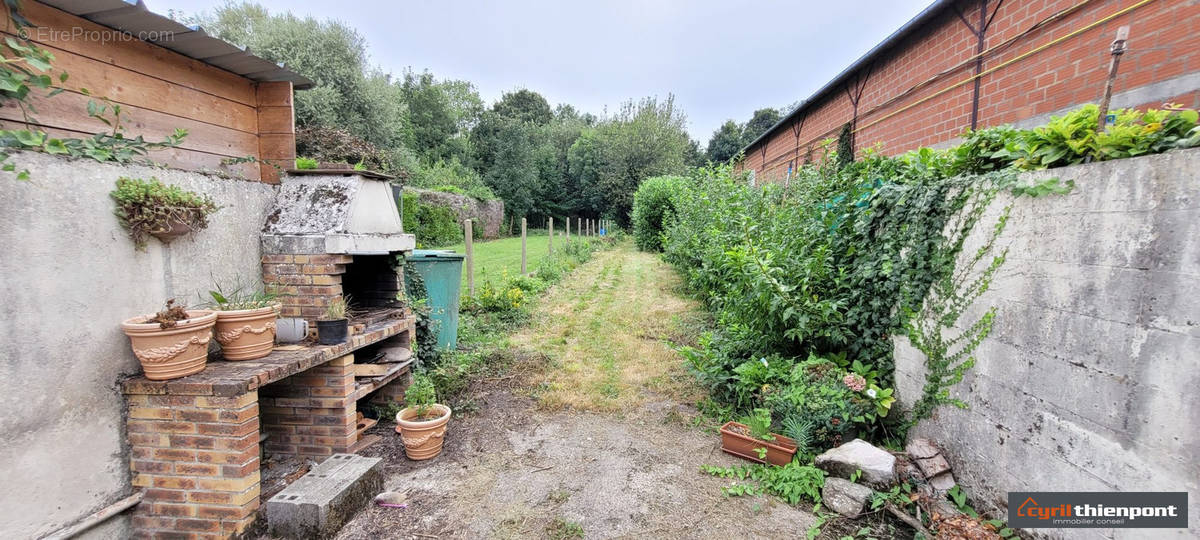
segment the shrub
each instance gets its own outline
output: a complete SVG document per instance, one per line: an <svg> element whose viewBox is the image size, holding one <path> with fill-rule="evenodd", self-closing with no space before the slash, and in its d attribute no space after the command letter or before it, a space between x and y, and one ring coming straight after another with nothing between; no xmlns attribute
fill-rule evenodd
<svg viewBox="0 0 1200 540"><path fill-rule="evenodd" d="M401 198L403 224L405 231L416 235L418 243L422 246L441 246L452 245L463 241L463 232L455 213L448 207L421 204L417 195L413 193L404 193Z"/></svg>
<svg viewBox="0 0 1200 540"><path fill-rule="evenodd" d="M492 200L497 198L494 192L483 181L478 172L462 163L457 158L453 158L448 161L440 160L430 165L417 162L407 166L408 184L416 187L470 196L479 200Z"/></svg>
<svg viewBox="0 0 1200 540"><path fill-rule="evenodd" d="M662 236L665 222L673 217L674 209L672 197L686 179L673 176L650 177L642 182L635 194L631 218L634 232L634 241L638 248L644 251L662 251Z"/></svg>

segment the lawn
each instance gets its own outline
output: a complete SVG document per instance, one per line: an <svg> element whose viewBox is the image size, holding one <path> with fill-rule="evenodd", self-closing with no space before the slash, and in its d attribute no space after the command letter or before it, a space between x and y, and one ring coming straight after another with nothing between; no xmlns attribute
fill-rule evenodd
<svg viewBox="0 0 1200 540"><path fill-rule="evenodd" d="M499 281L506 270L510 276L520 274L521 250L521 240L520 236L482 242L476 241L473 246L475 260L474 267L476 288L489 278L495 282ZM540 230L538 234L528 234L527 239L527 270L532 272L540 260L548 255L548 235ZM448 249L460 253L465 253L465 245L461 243L454 245L435 249ZM560 233L555 238L556 248L562 246L565 240ZM463 294L466 295L466 271L464 267L463 282Z"/></svg>

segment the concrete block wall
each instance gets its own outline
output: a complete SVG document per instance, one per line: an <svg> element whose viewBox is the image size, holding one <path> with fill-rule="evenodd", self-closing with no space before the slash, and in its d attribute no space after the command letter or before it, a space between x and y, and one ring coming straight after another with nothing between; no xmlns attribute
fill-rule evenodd
<svg viewBox="0 0 1200 540"><path fill-rule="evenodd" d="M959 323L968 324L993 305L997 308L994 329L976 353L977 364L950 393L968 403L970 409L941 408L910 435L934 438L951 459L957 478L986 506L1003 510L1008 491L1189 491L1191 516L1200 515L1200 400L1195 397L1200 384L1200 174L1200 148L1151 156L1028 173L1026 180L1056 177L1077 182L1070 195L997 200L963 252L972 254L1004 204L1013 204L1011 218L998 243L1009 248L1007 260L988 290ZM920 396L925 374L923 356L903 339L896 339L897 397L907 408ZM1200 526L1194 518L1191 531L1065 529L1040 531L1062 538L1192 538L1200 536Z"/></svg>
<svg viewBox="0 0 1200 540"><path fill-rule="evenodd" d="M156 310L171 296L195 305L215 282L257 282L261 275L260 246L256 239L276 193L274 186L163 168L106 164L31 153L14 153L16 170L30 170L30 182L18 181L13 173L0 172L0 277L0 339L4 343L0 373L0 483L21 488L0 490L0 522L6 538L35 538L69 524L131 493L130 452L124 427L126 407L116 381L141 369L118 325L124 319ZM152 178L212 196L223 209L212 215L207 229L165 245L152 238L145 252L137 251L113 215L114 204L108 195L120 176ZM91 531L85 538L123 538L128 536L129 518L118 517Z"/></svg>

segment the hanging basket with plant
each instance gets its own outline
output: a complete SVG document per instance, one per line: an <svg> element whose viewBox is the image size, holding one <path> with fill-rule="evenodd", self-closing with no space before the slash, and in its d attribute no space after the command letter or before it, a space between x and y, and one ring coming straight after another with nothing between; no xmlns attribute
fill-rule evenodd
<svg viewBox="0 0 1200 540"><path fill-rule="evenodd" d="M169 186L152 177L149 181L138 178L121 177L117 182L117 188L109 194L117 204L115 214L139 250L145 250L147 236L153 236L166 243L180 236L206 228L208 224L207 216L220 209L210 197L185 190L177 186Z"/></svg>

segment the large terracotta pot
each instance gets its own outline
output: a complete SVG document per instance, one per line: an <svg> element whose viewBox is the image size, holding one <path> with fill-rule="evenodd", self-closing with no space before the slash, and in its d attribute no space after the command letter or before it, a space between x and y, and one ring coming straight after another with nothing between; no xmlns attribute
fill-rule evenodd
<svg viewBox="0 0 1200 540"><path fill-rule="evenodd" d="M405 447L406 456L414 460L423 460L433 458L441 452L446 426L451 414L451 409L445 405L435 404L430 406L430 410L440 413L437 417L429 420L421 421L415 420L417 414L414 408L405 408L398 413L396 418L397 424L396 431L401 434L402 441Z"/></svg>
<svg viewBox="0 0 1200 540"><path fill-rule="evenodd" d="M720 428L722 439L722 450L727 453L760 463L769 463L782 466L790 462L797 450L797 446L793 440L785 436L772 433L775 441L766 441L751 437L749 428L743 424L735 422L728 422ZM760 458L757 449L766 448L765 458Z"/></svg>
<svg viewBox="0 0 1200 540"><path fill-rule="evenodd" d="M158 323L143 323L154 314L135 317L121 323L122 330L130 338L132 350L142 364L146 378L153 380L165 380L178 378L197 373L205 368L208 347L217 315L212 310L188 310L188 319L180 321L172 328L162 329Z"/></svg>
<svg viewBox="0 0 1200 540"><path fill-rule="evenodd" d="M269 355L273 348L276 334L276 320L280 306L274 305L268 307L244 310L216 311L215 336L222 349L223 356L226 360L235 361L256 359Z"/></svg>

